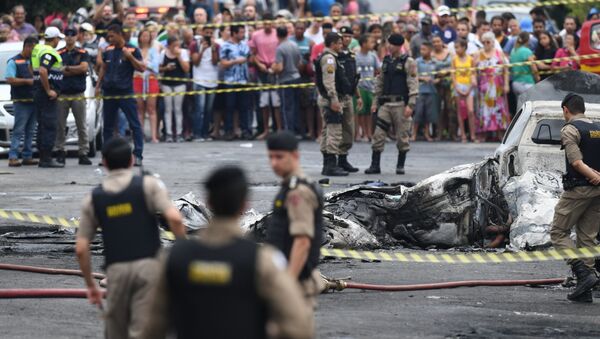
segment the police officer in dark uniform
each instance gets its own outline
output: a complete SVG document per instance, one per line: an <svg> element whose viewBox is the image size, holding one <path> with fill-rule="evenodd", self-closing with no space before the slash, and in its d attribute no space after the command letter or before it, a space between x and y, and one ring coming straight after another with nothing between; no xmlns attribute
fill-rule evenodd
<svg viewBox="0 0 600 339"><path fill-rule="evenodd" d="M109 289L107 296L108 305L105 316L106 338L144 338L141 334L146 319L145 314L152 300L151 292L159 275L159 262L157 257L160 247L159 228L156 215L161 214L176 237L185 237L185 230L179 210L173 206L163 183L153 176L134 176L131 170L134 160L128 140L118 137L110 140L103 148L103 165L109 170L108 177L85 198L82 208L82 214L76 240L76 251L87 289L88 298L91 303L101 305L102 295L91 275L90 252L90 242L94 239L97 229L101 227Z"/></svg>
<svg viewBox="0 0 600 339"><path fill-rule="evenodd" d="M86 87L86 78L89 68L89 58L88 53L84 49L76 47L78 31L73 28L69 28L65 30L66 46L58 51L63 60L64 70L63 85L61 94L62 100L58 104L58 119L57 138L55 144L57 152L57 161L65 165L66 151L65 153L66 123L70 110L72 112L76 125L77 129L79 152L79 165L91 165L92 163L88 158L89 146L87 128L88 130L87 119L86 101L84 94Z"/></svg>
<svg viewBox="0 0 600 339"><path fill-rule="evenodd" d="M276 175L282 178L281 188L275 199L273 212L268 221L266 242L280 249L289 261L288 271L293 277L298 279L303 289L309 307L316 308L316 297L322 289L322 280L317 269L322 241L322 221L323 199L322 192L319 186L304 175L300 166L298 146L298 141L292 133L286 131L271 135L267 140L268 153L271 166Z"/></svg>
<svg viewBox="0 0 600 339"><path fill-rule="evenodd" d="M320 57L316 59L314 63L315 75L315 80L319 95L317 102L321 112L323 120L323 128L320 148L323 155L323 167L322 174L328 176L347 176L348 172L338 166L337 156L342 155L342 149L343 131L342 127L344 106L344 100L348 95L352 95L352 85L346 76L344 68L338 58L343 46L342 41L342 36L337 33L328 33L325 37L325 45L326 47Z"/></svg>
<svg viewBox="0 0 600 339"><path fill-rule="evenodd" d="M175 243L164 263L156 291L153 295L154 304L147 314L148 318L143 338L165 338L168 329L172 328L178 338L310 338L309 313L297 284L286 271L286 261L282 254L270 246L260 246L244 237L239 221L246 207L248 190L247 180L242 170L236 167L225 167L212 172L204 186L208 192L208 203L214 215L208 226L199 232L197 239L179 240Z"/></svg>
<svg viewBox="0 0 600 339"><path fill-rule="evenodd" d="M127 97L133 95L133 75L134 71L144 72L145 68L140 50L124 40L124 35L121 25L113 24L107 28L107 38L111 43L102 54L102 63L96 88L96 95L100 96L100 88L103 92L103 96L107 97L103 103L103 115L104 119L103 132L104 143L108 141L113 137L118 121L118 114L119 108L124 112L132 132L134 144L135 166L142 166L144 136L137 112L136 100L132 97ZM120 96L128 96L121 99Z"/></svg>
<svg viewBox="0 0 600 339"><path fill-rule="evenodd" d="M600 152L600 124L592 121L585 116L585 105L583 97L569 92L561 102L564 118L567 122L561 131L561 141L566 157L566 173L563 178L564 191L556 207L552 227L550 232L553 245L557 249L565 249L579 247L593 247L600 228ZM592 289L599 281L594 271L594 258L585 259L572 259L567 261L577 279L577 284L574 291L566 296L570 300L576 302L593 302ZM574 226L576 231L576 244L570 239L571 231Z"/></svg>
<svg viewBox="0 0 600 339"><path fill-rule="evenodd" d="M358 90L358 84L360 77L357 71L356 59L355 52L348 50L353 38L353 33L352 28L348 26L343 26L340 30L342 37L343 50L338 55L338 59L341 65L343 65L345 75L348 81L351 85L351 94L343 96L341 101L343 108L342 133L342 142L340 146L341 153L338 157L338 167L350 173L358 172L359 169L351 165L347 159L349 151L353 145L355 134L355 120L353 100L353 96L357 99L357 110L362 109L363 102Z"/></svg>
<svg viewBox="0 0 600 339"><path fill-rule="evenodd" d="M410 149L409 141L412 122L412 114L415 106L418 93L418 85L416 61L401 51L405 40L401 34L392 34L388 39L391 55L384 58L382 66L382 73L377 76L375 82L375 92L371 109L376 115L376 128L373 136L371 165L364 173L369 174L381 174L380 164L381 154L384 149L387 134L393 123L396 133L398 156L396 168L396 174L405 174L404 167L407 153Z"/></svg>

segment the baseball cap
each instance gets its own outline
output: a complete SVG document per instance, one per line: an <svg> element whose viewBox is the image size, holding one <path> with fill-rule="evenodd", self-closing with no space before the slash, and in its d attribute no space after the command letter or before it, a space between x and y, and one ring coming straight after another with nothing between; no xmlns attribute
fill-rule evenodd
<svg viewBox="0 0 600 339"><path fill-rule="evenodd" d="M448 6L442 5L437 10L437 15L440 16L450 15L451 13L451 12Z"/></svg>
<svg viewBox="0 0 600 339"><path fill-rule="evenodd" d="M67 36L76 36L78 32L77 31L75 28L71 27L70 27L66 29L65 28L64 35Z"/></svg>
<svg viewBox="0 0 600 339"><path fill-rule="evenodd" d="M427 17L423 17L420 22L421 22L422 25L432 25L432 21L430 17L426 16Z"/></svg>
<svg viewBox="0 0 600 339"><path fill-rule="evenodd" d="M46 28L44 35L45 38L50 39L59 38L64 39L65 35L61 33L59 29L55 27L51 26L51 27Z"/></svg>
<svg viewBox="0 0 600 339"><path fill-rule="evenodd" d="M86 22L80 25L80 31L86 31L84 32L94 33L94 28L90 23Z"/></svg>
<svg viewBox="0 0 600 339"><path fill-rule="evenodd" d="M352 28L349 26L344 26L340 28L340 33L343 34L353 34Z"/></svg>

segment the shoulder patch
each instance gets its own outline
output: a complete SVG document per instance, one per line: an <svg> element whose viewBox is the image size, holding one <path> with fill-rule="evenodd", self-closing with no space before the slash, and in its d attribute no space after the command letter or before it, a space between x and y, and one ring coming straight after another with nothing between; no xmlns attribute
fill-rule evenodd
<svg viewBox="0 0 600 339"><path fill-rule="evenodd" d="M335 69L332 65L329 65L327 68L327 73L332 74L334 73Z"/></svg>
<svg viewBox="0 0 600 339"><path fill-rule="evenodd" d="M274 265L278 270L283 271L286 269L287 265L287 261L284 255L278 250L273 250L273 254L271 258Z"/></svg>
<svg viewBox="0 0 600 339"><path fill-rule="evenodd" d="M328 63L326 64L331 64L331 65L335 64L335 62L333 58L327 58L326 62Z"/></svg>

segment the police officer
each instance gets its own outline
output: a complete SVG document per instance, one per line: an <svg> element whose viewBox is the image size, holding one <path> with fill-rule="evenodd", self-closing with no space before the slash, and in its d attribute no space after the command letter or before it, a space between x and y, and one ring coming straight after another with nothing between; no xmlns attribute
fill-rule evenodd
<svg viewBox="0 0 600 339"><path fill-rule="evenodd" d="M92 163L88 158L89 146L87 130L87 125L86 102L84 95L86 87L86 75L88 71L89 63L89 58L88 53L84 49L76 47L78 31L73 28L67 28L64 33L66 37L66 46L58 51L62 58L64 67L63 71L64 75L61 96L63 99L58 104L58 122L57 135L55 146L57 153L57 161L65 165L66 153L65 151L66 123L70 108L76 123L78 139L79 153L79 165L91 165Z"/></svg>
<svg viewBox="0 0 600 339"><path fill-rule="evenodd" d="M240 226L240 218L246 208L248 189L246 177L242 170L236 167L224 167L212 172L205 184L208 195L208 203L214 216L207 227L200 231L197 239L180 240L175 243L164 263L151 308L147 314L148 318L143 338L164 338L168 329L172 328L178 338L263 338L267 337L288 338L310 338L309 313L297 284L285 270L286 262L282 254L271 246L261 246L243 238L243 231Z"/></svg>
<svg viewBox="0 0 600 339"><path fill-rule="evenodd" d="M29 37L25 39L21 53L17 54L8 61L5 76L7 82L11 87L11 96L14 106L14 125L11 137L11 143L9 153L9 166L14 167L18 167L22 165L38 165L38 161L33 159L32 143L36 124L35 106L32 100L34 94L33 77L30 70L30 60L34 46L38 43L37 37ZM18 160L21 138L23 138L22 162Z"/></svg>
<svg viewBox="0 0 600 339"><path fill-rule="evenodd" d="M276 175L282 178L281 188L274 202L273 212L268 221L266 242L280 249L289 261L288 272L301 283L309 307L316 308L316 297L322 289L322 280L317 269L322 241L322 221L323 197L320 187L304 175L300 166L298 142L294 135L287 131L271 135L267 140L267 146L270 164Z"/></svg>
<svg viewBox="0 0 600 339"><path fill-rule="evenodd" d="M352 148L355 134L355 120L353 100L353 95L357 100L357 110L362 109L363 102L358 90L358 84L360 77L357 71L356 58L355 53L349 49L351 43L353 38L353 32L351 26L343 26L340 30L342 37L343 48L338 57L339 62L343 65L346 77L351 86L351 93L343 96L340 100L343 108L342 133L342 142L340 146L340 154L338 157L338 167L350 173L358 172L359 169L351 165L347 159L349 150Z"/></svg>
<svg viewBox="0 0 600 339"><path fill-rule="evenodd" d="M372 112L376 112L376 128L373 137L371 166L364 173L369 174L381 174L380 163L381 155L383 151L387 134L393 124L396 132L397 148L399 152L396 170L396 174L404 174L406 155L410 148L409 143L410 132L412 121L412 115L416 102L418 91L418 81L415 61L407 55L402 53L401 49L404 43L404 37L399 34L392 34L388 39L391 55L384 58L382 66L382 73L376 77Z"/></svg>
<svg viewBox="0 0 600 339"><path fill-rule="evenodd" d="M555 209L554 217L550 233L552 242L556 249L564 249L578 247L590 247L595 246L595 239L599 231L600 207L600 158L598 151L600 147L600 124L594 122L585 116L585 105L583 97L569 92L561 103L564 118L567 122L561 131L561 142L566 154L566 173L563 179L564 191ZM574 291L566 296L570 300L576 302L593 302L592 289L598 281L594 271L594 259L573 259L567 261L577 279L577 284ZM576 245L570 238L572 227L576 227Z"/></svg>
<svg viewBox="0 0 600 339"><path fill-rule="evenodd" d="M343 130L342 132L343 110L342 99L347 95L352 94L352 86L347 78L343 67L337 58L342 49L342 37L337 33L330 32L325 37L325 49L321 56L315 60L316 86L319 93L318 102L324 122L323 126L322 137L320 146L324 161L322 174L328 176L347 176L349 173L338 166L337 156L343 154L341 149Z"/></svg>
<svg viewBox="0 0 600 339"><path fill-rule="evenodd" d="M107 38L111 43L102 54L102 63L96 88L96 96L100 96L100 88L106 98L103 102L103 115L104 119L103 132L104 143L112 138L117 125L119 108L123 111L131 129L134 143L135 166L142 166L144 136L137 112L136 102L133 96L133 75L134 71L144 72L145 68L140 50L136 47L125 41L122 27L115 23L107 28Z"/></svg>
<svg viewBox="0 0 600 339"><path fill-rule="evenodd" d="M63 76L62 67L62 59L55 49L59 42L64 36L57 27L49 27L45 30L44 37L45 43L36 45L32 52L31 63L33 72L35 89L34 92L34 101L36 109L36 114L38 118L38 126L37 145L40 155L39 167L46 168L63 168L64 164L59 163L52 159L52 152L56 138L57 128L57 100L60 94Z"/></svg>
<svg viewBox="0 0 600 339"><path fill-rule="evenodd" d="M130 145L125 139L118 137L112 139L103 146L103 166L109 170L107 178L86 197L83 203L81 218L76 240L76 252L86 285L88 298L92 304L102 305L102 293L91 276L90 251L90 243L94 238L97 228L102 228L105 262L109 287L107 297L108 305L105 316L106 338L142 338L141 333L144 326L145 312L149 306L152 297L150 291L154 288L159 272L159 262L156 258L160 248L159 228L156 215L160 212L177 238L185 235L185 230L179 210L173 206L163 183L152 176L134 176L131 170L134 162Z"/></svg>

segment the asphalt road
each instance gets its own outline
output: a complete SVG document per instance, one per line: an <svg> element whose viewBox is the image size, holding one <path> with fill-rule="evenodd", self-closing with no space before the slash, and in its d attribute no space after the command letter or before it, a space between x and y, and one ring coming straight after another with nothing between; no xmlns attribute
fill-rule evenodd
<svg viewBox="0 0 600 339"><path fill-rule="evenodd" d="M317 316L318 338L431 338L600 337L600 305L572 305L565 298L567 291L556 286L547 288L513 287L483 287L413 292L370 292L351 290L321 295ZM261 212L267 211L277 188L277 181L268 168L265 149L261 142L199 143L146 145L145 168L159 174L175 198L191 191L203 198L201 183L208 172L218 164L237 163L245 167L252 183L251 207ZM74 157L67 160L67 169L43 170L36 168L7 168L5 160L0 160L0 206L4 208L50 215L77 217L81 198L100 182L102 175L96 166L78 166ZM568 272L562 262L472 265L374 263L337 260L325 262L321 267L324 274L334 277L352 277L353 281L380 284L424 283L473 279L517 279L562 277ZM20 299L16 300L0 300L0 326L3 338L102 338L101 313L82 299ZM388 144L382 160L384 173L376 178L358 174L349 177L332 179L329 191L370 180L381 180L385 182L415 182L459 164L479 161L496 149L494 144L415 143L407 161L407 176L394 175L395 151L393 144ZM83 288L81 278L0 271L0 288ZM28 253L0 252L1 263L14 263L61 268L78 268L73 253L63 251L70 248L68 241L61 250L46 252L43 246ZM321 157L316 143L301 143L303 169L314 178L320 178ZM362 169L368 166L370 159L369 144L357 144L350 154L351 162ZM34 231L44 229L38 225L0 220L0 233L11 231ZM103 258L94 256L94 268L99 272Z"/></svg>

